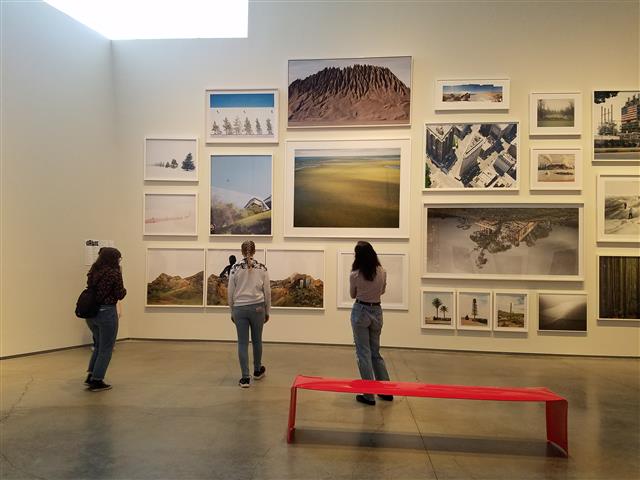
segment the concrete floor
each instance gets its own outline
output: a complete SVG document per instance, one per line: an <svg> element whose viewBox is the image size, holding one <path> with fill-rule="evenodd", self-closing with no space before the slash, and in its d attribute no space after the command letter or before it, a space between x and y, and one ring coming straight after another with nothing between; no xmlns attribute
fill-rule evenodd
<svg viewBox="0 0 640 480"><path fill-rule="evenodd" d="M265 345L266 378L246 390L236 387L239 374L234 343L119 342L107 378L114 390L98 393L85 392L82 383L90 349L85 348L1 361L1 479L107 478L132 479L365 479L640 479L640 362L636 359L579 358L442 352L384 349L391 379L432 383L509 386L545 386L569 399L569 459L557 457L545 442L544 405L407 398L370 407L356 403L352 395L304 391L299 392L296 443L289 445L285 442L289 388L296 373L356 378L357 374L353 348L303 345Z"/></svg>

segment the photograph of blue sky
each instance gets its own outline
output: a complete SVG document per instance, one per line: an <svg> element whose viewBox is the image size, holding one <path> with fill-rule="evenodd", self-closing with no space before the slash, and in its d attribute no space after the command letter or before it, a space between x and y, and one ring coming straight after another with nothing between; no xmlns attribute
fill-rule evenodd
<svg viewBox="0 0 640 480"><path fill-rule="evenodd" d="M210 108L274 108L274 93L214 93L209 95L209 100Z"/></svg>
<svg viewBox="0 0 640 480"><path fill-rule="evenodd" d="M502 93L503 87L499 85L489 84L478 84L466 83L468 84L446 85L443 86L443 93L462 93L466 92L473 93Z"/></svg>
<svg viewBox="0 0 640 480"><path fill-rule="evenodd" d="M267 155L211 155L211 195L226 203L230 203L239 208L243 208L252 197L262 200L271 195L271 157Z"/></svg>

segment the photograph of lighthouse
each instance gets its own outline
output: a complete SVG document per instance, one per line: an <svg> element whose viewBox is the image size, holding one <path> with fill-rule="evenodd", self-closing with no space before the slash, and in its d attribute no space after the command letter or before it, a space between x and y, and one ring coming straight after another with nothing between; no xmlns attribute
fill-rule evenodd
<svg viewBox="0 0 640 480"><path fill-rule="evenodd" d="M424 178L423 191L474 191L481 190L502 191L519 189L519 147L520 139L518 122L488 122L486 123L426 123L424 131L424 152L425 156L423 166Z"/></svg>
<svg viewBox="0 0 640 480"><path fill-rule="evenodd" d="M592 113L593 161L640 161L640 91L636 90L620 91L608 91L598 90L593 93Z"/></svg>

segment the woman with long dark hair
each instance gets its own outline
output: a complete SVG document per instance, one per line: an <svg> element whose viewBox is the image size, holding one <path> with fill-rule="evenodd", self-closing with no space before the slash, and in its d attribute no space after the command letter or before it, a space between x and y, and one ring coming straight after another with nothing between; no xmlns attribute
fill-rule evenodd
<svg viewBox="0 0 640 480"><path fill-rule="evenodd" d="M118 331L118 315L116 307L117 302L125 297L127 291L124 287L120 263L122 257L120 251L115 248L104 247L99 250L98 258L91 267L87 275L87 286L95 291L97 301L100 305L99 312L95 317L86 319L87 324L92 333L94 341L94 347L88 367L85 383L90 391L98 391L107 390L113 387L104 382L105 375L110 362Z"/></svg>
<svg viewBox="0 0 640 480"><path fill-rule="evenodd" d="M253 241L248 240L242 243L241 250L244 259L240 262L236 263L231 267L228 284L228 303L231 308L231 319L237 329L238 347L238 356L242 375L238 383L241 388L249 388L251 383L248 356L249 333L251 333L251 340L253 348L253 380L259 380L265 377L266 369L262 364L262 333L264 324L269 320L271 301L271 292L269 276L266 267L254 259L256 249Z"/></svg>
<svg viewBox="0 0 640 480"><path fill-rule="evenodd" d="M381 296L386 290L386 272L380 263L377 254L370 243L360 240L355 247L355 256L349 279L350 289L350 296L355 299L351 314L351 322L356 350L356 356L361 378L367 380L390 380L384 360L380 353L380 337L383 324L383 315L381 305ZM358 402L370 405L375 405L375 397L370 394L360 394L355 397ZM394 400L392 395L378 395L381 399L389 401Z"/></svg>

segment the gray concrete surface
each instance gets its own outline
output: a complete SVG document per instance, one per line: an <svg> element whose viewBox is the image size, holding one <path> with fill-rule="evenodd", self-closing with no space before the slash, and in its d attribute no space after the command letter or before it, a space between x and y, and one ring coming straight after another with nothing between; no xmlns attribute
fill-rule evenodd
<svg viewBox="0 0 640 480"><path fill-rule="evenodd" d="M352 395L304 391L299 392L296 443L288 445L285 440L290 385L296 373L357 378L354 351L348 347L296 345L265 345L264 358L268 376L248 389L238 389L239 370L234 344L212 343L127 341L118 344L106 380L115 386L110 392L90 393L82 385L89 349L84 348L1 361L1 478L6 479L106 478L129 479L533 479L640 479L640 362L636 359L582 358L383 349L392 379L433 383L510 386L545 386L569 399L569 459L558 457L545 444L544 405L532 404L405 398L368 407L355 402Z"/></svg>

